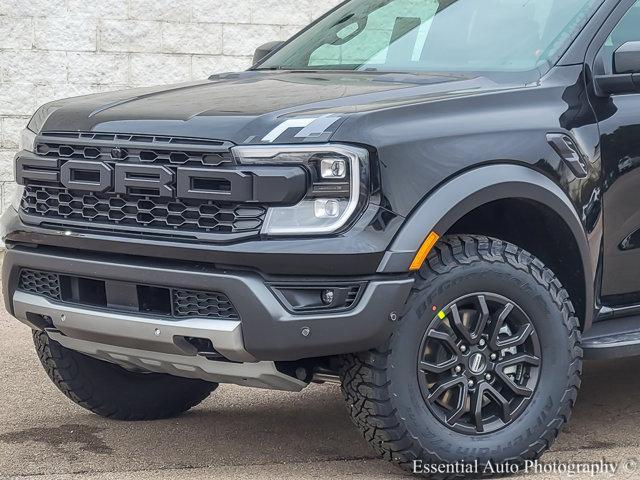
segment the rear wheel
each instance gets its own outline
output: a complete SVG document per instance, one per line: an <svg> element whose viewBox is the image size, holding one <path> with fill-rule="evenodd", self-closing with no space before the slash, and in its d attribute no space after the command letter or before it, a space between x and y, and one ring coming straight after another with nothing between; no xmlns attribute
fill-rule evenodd
<svg viewBox="0 0 640 480"><path fill-rule="evenodd" d="M580 382L582 355L577 319L567 293L553 273L528 252L504 241L474 236L445 237L434 249L417 276L416 283L396 330L386 344L375 350L345 357L341 372L344 392L353 420L377 452L411 471L415 461L431 464L466 462L519 463L540 456L551 444L570 415Z"/></svg>
<svg viewBox="0 0 640 480"><path fill-rule="evenodd" d="M184 412L206 399L218 384L195 379L184 378L155 373L132 372L114 364L98 360L69 349L50 339L45 332L33 331L33 338L39 358L48 375L53 382L66 396L79 405L101 416L121 420L151 420L172 417Z"/></svg>

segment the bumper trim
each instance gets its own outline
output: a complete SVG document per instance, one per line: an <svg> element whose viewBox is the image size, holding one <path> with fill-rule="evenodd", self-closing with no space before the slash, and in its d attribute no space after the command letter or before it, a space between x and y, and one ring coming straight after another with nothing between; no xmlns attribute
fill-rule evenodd
<svg viewBox="0 0 640 480"><path fill-rule="evenodd" d="M394 312L400 312L410 293L415 278L406 276L378 276L366 279L367 284L357 304L349 311L306 314L293 314L287 311L269 288L269 282L297 281L301 285L324 283L360 281L363 277L320 277L272 278L268 280L254 272L217 269L207 264L177 262L170 260L161 261L144 257L107 255L96 252L69 252L65 250L16 246L7 250L3 264L3 291L6 307L14 314L14 294L18 290L19 274L22 267L101 280L119 281L171 288L203 289L224 293L235 307L240 318L243 349L256 360L271 361L289 361L364 351L383 344L395 328L395 323L389 320ZM112 311L84 305L77 307L99 313ZM123 338L121 333L117 342L111 341L106 342L121 346ZM141 315L118 311L121 315ZM109 329L112 335L118 335L117 331ZM104 335L96 341L104 342ZM129 346L140 348L137 343Z"/></svg>
<svg viewBox="0 0 640 480"><path fill-rule="evenodd" d="M306 383L278 371L274 362L236 363L214 361L198 356L188 356L134 349L102 344L71 338L53 330L47 332L50 338L65 347L99 359L120 365L126 368L133 368L191 378L197 378L218 383L231 383L244 386L290 391L299 391L306 387Z"/></svg>
<svg viewBox="0 0 640 480"><path fill-rule="evenodd" d="M55 302L41 296L17 290L13 297L14 314L17 319L31 326L27 313L50 316L56 329L68 337L113 345L178 355L184 355L189 353L175 338L192 337L209 339L219 353L229 360L239 362L253 362L257 361L244 350L240 321L193 318L182 320L168 320L103 311Z"/></svg>

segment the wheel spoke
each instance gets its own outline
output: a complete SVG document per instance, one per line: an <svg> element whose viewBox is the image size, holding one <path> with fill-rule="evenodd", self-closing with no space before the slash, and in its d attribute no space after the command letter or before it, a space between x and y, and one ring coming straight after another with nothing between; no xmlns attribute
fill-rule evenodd
<svg viewBox="0 0 640 480"><path fill-rule="evenodd" d="M522 345L533 332L533 328L531 324L527 323L527 324L521 326L516 334L513 335L506 339L496 341L496 349L505 349L515 347Z"/></svg>
<svg viewBox="0 0 640 480"><path fill-rule="evenodd" d="M467 409L466 401L468 396L469 390L468 385L466 381L462 381L457 403L456 410L446 417L446 421L449 425L453 425L466 413Z"/></svg>
<svg viewBox="0 0 640 480"><path fill-rule="evenodd" d="M473 394L471 404L471 411L476 427L476 432L484 432L484 425L482 419L483 390L480 385Z"/></svg>
<svg viewBox="0 0 640 480"><path fill-rule="evenodd" d="M478 338L483 332L487 324L490 315L484 294L477 297L480 310L477 323L474 334L474 339Z"/></svg>
<svg viewBox="0 0 640 480"><path fill-rule="evenodd" d="M473 395L472 402L472 412L476 427L476 431L480 433L484 431L484 425L482 417L483 400L485 398L498 404L501 410L501 419L507 424L511 419L511 408L508 400L489 383L484 382L479 384Z"/></svg>
<svg viewBox="0 0 640 480"><path fill-rule="evenodd" d="M501 360L497 363L497 367L502 370L504 368L522 363L527 363L533 366L540 366L540 361L539 357L530 354L524 353L518 353L520 354L510 355Z"/></svg>
<svg viewBox="0 0 640 480"><path fill-rule="evenodd" d="M464 378L461 377L457 378L453 378L438 384L434 391L428 395L427 401L434 402L440 398L443 394L452 389L459 386L464 389L464 386L466 386L466 382Z"/></svg>
<svg viewBox="0 0 640 480"><path fill-rule="evenodd" d="M469 329L463 323L458 309L456 304L452 304L450 308L453 321L453 325L460 335L462 335L467 342L472 343L474 339Z"/></svg>
<svg viewBox="0 0 640 480"><path fill-rule="evenodd" d="M498 346L498 340L501 329L506 319L513 309L514 305L510 303L506 303L504 307L498 316L493 326L489 344L492 349L496 350L500 349Z"/></svg>
<svg viewBox="0 0 640 480"><path fill-rule="evenodd" d="M529 364L533 366L540 366L540 360L538 357L524 353L520 354L512 355L501 361L496 366L495 371L496 375L500 378L507 387L512 390L514 394L521 396L528 397L532 395L533 391L529 388L517 384L514 379L504 372L505 368L523 363Z"/></svg>
<svg viewBox="0 0 640 480"><path fill-rule="evenodd" d="M442 373L454 367L458 364L458 357L454 356L442 362L438 363L434 363L422 360L419 365L421 371L436 373L437 374Z"/></svg>
<svg viewBox="0 0 640 480"><path fill-rule="evenodd" d="M519 385L515 383L514 379L509 376L502 371L496 370L496 374L509 389L515 394L519 396L528 397L532 395L533 391L529 388Z"/></svg>
<svg viewBox="0 0 640 480"><path fill-rule="evenodd" d="M500 405L502 412L502 420L507 424L511 419L511 410L509 402L504 396L489 383L481 384L484 391L484 395L496 402Z"/></svg>
<svg viewBox="0 0 640 480"><path fill-rule="evenodd" d="M458 347L454 338L450 335L444 332L439 331L434 329L429 331L427 336L432 339L444 342L451 350L454 355L459 356L460 354Z"/></svg>

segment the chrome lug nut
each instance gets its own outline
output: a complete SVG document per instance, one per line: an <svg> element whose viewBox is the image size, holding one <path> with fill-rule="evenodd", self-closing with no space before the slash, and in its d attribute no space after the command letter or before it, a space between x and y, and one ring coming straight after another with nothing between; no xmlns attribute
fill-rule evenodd
<svg viewBox="0 0 640 480"><path fill-rule="evenodd" d="M467 347L465 345L461 345L460 347L460 351L464 353L465 352L467 351Z"/></svg>
<svg viewBox="0 0 640 480"><path fill-rule="evenodd" d="M472 387L476 384L475 383L471 378L468 382L468 386L471 387Z"/></svg>
<svg viewBox="0 0 640 480"><path fill-rule="evenodd" d="M485 375L485 380L490 381L491 381L493 377L492 376L491 374L487 373Z"/></svg>
<svg viewBox="0 0 640 480"><path fill-rule="evenodd" d="M493 353L490 355L490 359L493 361L495 361L497 358L497 354Z"/></svg>
<svg viewBox="0 0 640 480"><path fill-rule="evenodd" d="M486 345L486 341L484 339L480 339L479 341L479 345L482 347Z"/></svg>
<svg viewBox="0 0 640 480"><path fill-rule="evenodd" d="M454 370L456 373L460 373L462 371L462 367L459 365L457 365L454 369Z"/></svg>

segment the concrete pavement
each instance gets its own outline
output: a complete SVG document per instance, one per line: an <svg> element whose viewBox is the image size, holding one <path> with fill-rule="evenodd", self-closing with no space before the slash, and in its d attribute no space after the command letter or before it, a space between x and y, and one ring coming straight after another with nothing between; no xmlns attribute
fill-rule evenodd
<svg viewBox="0 0 640 480"><path fill-rule="evenodd" d="M130 423L105 420L82 409L65 398L47 378L36 357L28 329L9 318L2 309L0 323L0 478L108 479L113 480L144 479L292 478L408 478L392 466L376 459L349 421L338 387L329 385L313 386L298 394L274 392L223 385L204 403L180 418L154 422ZM640 457L640 376L640 358L621 361L586 365L582 392L571 424L543 461L624 461ZM615 478L639 478L640 466L636 472L624 471ZM539 478L560 478L560 475L546 474Z"/></svg>

